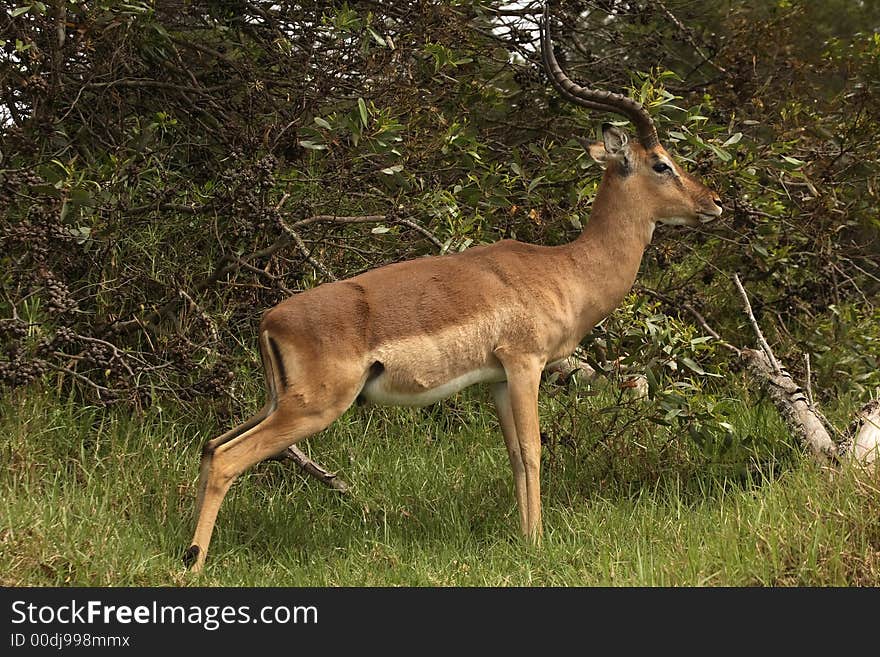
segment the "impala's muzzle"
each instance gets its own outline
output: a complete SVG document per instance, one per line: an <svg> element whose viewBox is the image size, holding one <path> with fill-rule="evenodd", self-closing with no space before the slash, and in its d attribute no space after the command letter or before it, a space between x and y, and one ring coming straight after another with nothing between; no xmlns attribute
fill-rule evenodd
<svg viewBox="0 0 880 657"><path fill-rule="evenodd" d="M717 195L713 195L712 200L713 205L710 207L706 206L697 212L700 223L706 223L712 221L721 215L723 211L723 207L720 199Z"/></svg>

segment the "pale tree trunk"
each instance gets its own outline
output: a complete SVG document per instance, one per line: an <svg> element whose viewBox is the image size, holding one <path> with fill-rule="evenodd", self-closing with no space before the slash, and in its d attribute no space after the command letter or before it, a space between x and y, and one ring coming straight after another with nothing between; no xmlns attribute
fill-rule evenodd
<svg viewBox="0 0 880 657"><path fill-rule="evenodd" d="M877 470L880 454L880 400L874 400L865 405L859 412L852 429L853 436L851 445L846 452L851 460L872 472Z"/></svg>

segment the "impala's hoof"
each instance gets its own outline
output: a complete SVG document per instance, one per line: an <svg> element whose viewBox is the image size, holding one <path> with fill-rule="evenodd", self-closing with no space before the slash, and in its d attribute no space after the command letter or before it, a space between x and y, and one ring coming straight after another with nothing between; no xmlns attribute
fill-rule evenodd
<svg viewBox="0 0 880 657"><path fill-rule="evenodd" d="M200 552L200 549L198 545L191 545L184 553L183 558L183 562L186 567L189 568L196 562Z"/></svg>

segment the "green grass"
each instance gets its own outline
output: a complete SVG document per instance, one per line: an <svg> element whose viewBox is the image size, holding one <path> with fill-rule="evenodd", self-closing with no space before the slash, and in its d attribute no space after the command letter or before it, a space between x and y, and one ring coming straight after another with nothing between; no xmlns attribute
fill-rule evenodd
<svg viewBox="0 0 880 657"><path fill-rule="evenodd" d="M205 572L198 576L185 572L180 557L192 534L194 492L201 442L226 428L206 413L175 408L142 413L77 407L33 388L0 401L0 585L150 585L288 586L387 585L872 585L880 585L880 490L848 473L830 479L790 444L783 424L764 403L731 401L738 435L760 435L760 448L741 449L733 459L707 458L683 437L638 424L616 436L600 421L610 400L602 395L575 402L555 398L541 402L545 426L558 427L557 415L574 403L577 435L551 434L542 472L545 538L541 548L520 541L507 456L494 419L479 390L426 410L355 409L305 445L315 459L340 473L354 488L345 496L301 476L289 463L261 463L236 482L221 509Z"/></svg>

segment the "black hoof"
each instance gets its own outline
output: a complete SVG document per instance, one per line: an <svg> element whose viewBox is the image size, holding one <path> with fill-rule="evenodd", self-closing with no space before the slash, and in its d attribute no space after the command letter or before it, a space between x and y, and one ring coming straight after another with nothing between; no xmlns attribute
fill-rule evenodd
<svg viewBox="0 0 880 657"><path fill-rule="evenodd" d="M185 552L183 556L183 561L184 565L188 568L196 561L200 551L199 545L191 545Z"/></svg>

